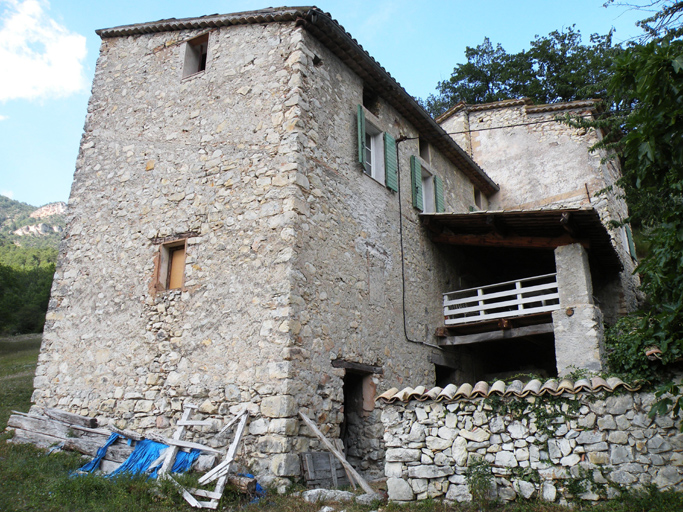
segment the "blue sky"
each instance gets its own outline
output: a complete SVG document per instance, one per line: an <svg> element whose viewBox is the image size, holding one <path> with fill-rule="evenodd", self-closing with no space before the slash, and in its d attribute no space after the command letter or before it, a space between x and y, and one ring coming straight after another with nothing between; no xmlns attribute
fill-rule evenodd
<svg viewBox="0 0 683 512"><path fill-rule="evenodd" d="M69 193L100 42L96 29L168 18L179 18L258 9L270 6L262 0L194 0L51 0L0 0L0 194L37 206L56 201L67 201ZM619 7L603 8L604 0L400 0L319 0L314 4L330 13L413 96L424 98L434 91L438 82L449 77L455 65L464 61L464 47L479 45L486 36L510 53L526 49L535 36L573 25L580 30L586 43L591 32L603 34L614 28L617 43L640 34L634 22L644 17L643 13Z"/></svg>

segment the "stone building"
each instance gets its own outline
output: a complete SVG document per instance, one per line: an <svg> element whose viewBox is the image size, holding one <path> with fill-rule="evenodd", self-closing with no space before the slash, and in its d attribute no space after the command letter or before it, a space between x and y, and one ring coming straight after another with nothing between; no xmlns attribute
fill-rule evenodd
<svg viewBox="0 0 683 512"><path fill-rule="evenodd" d="M153 22L98 30L102 43L69 203L68 220L52 291L33 397L36 407L57 407L77 413L115 420L120 428L171 430L185 402L199 403L203 415L222 420L247 408L253 415L243 449L254 472L277 484L300 474L299 453L315 448L317 442L296 418L299 410L306 412L329 437L343 439L349 460L372 474L383 462L382 427L373 402L377 392L412 381L433 382L455 370L466 376L461 361L476 359L444 344L458 336L444 332L444 292L496 281L500 272L483 281L485 261L466 247L438 242L434 232L455 236L447 218L500 202L504 190L475 162L481 155L463 150L328 13L308 7L266 9L252 12ZM620 258L595 210L583 208L570 223L592 232L590 244L569 234L562 239L556 256L584 273L583 292L590 288L587 257L604 254L614 271ZM545 330L542 343L550 347L550 373L555 372L552 333ZM542 263L554 267L552 242ZM215 442L208 427L203 441ZM546 221L561 228L562 217ZM567 287L580 296L581 284Z"/></svg>

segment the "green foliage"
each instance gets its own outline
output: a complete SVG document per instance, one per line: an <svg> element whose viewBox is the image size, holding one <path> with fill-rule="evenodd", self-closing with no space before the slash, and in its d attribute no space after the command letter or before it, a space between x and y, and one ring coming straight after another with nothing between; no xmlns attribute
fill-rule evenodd
<svg viewBox="0 0 683 512"><path fill-rule="evenodd" d="M561 31L555 31L544 37L537 36L530 44L530 50L509 55L499 43L495 47L487 37L482 44L473 48L467 47L465 51L467 63L456 66L450 78L437 84L438 95L430 95L424 103L428 111L435 117L461 101L472 104L490 102L514 98L529 97L537 103L548 103L606 97L605 84L613 58L621 51L620 46L612 44L611 33L604 36L592 35L588 45L582 44L581 33L572 26Z"/></svg>
<svg viewBox="0 0 683 512"><path fill-rule="evenodd" d="M619 319L615 325L608 327L605 331L605 342L608 366L612 372L616 373L623 379L629 381L648 381L652 382L658 380L658 372L662 365L649 361L645 355L646 349L652 346L647 337L643 335L648 319L641 315L629 315Z"/></svg>
<svg viewBox="0 0 683 512"><path fill-rule="evenodd" d="M469 490L472 497L472 502L482 510L487 510L491 502L491 491L495 484L494 478L491 469L490 463L481 457L480 459L471 460L468 464L467 469L465 474Z"/></svg>
<svg viewBox="0 0 683 512"><path fill-rule="evenodd" d="M14 269L4 265L0 265L0 333L7 334L42 332L49 300L51 287L55 269L55 265L51 263L44 267L39 266L27 269Z"/></svg>

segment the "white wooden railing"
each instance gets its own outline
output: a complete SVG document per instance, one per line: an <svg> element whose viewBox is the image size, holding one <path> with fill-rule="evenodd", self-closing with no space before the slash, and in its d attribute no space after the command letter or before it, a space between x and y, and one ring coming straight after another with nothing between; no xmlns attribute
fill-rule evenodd
<svg viewBox="0 0 683 512"><path fill-rule="evenodd" d="M551 311L559 309L559 294L555 273L538 276L446 293L443 298L445 325L453 325L471 323L495 319L513 317Z"/></svg>

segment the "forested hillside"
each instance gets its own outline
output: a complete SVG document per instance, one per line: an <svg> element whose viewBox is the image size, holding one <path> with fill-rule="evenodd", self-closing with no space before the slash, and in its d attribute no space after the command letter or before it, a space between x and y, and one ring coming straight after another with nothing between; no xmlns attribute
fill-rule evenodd
<svg viewBox="0 0 683 512"><path fill-rule="evenodd" d="M41 332L43 328L57 256L57 249L62 233L52 226L64 226L64 218L62 214L45 215L41 217L30 217L36 211L36 207L0 196L0 334L12 334ZM25 231L30 234L18 235L13 232L25 226L42 226L35 229ZM59 211L63 208L59 207L55 211Z"/></svg>

